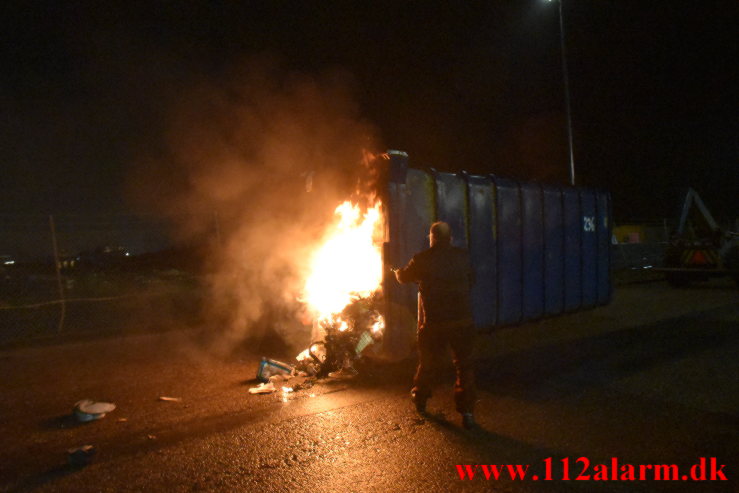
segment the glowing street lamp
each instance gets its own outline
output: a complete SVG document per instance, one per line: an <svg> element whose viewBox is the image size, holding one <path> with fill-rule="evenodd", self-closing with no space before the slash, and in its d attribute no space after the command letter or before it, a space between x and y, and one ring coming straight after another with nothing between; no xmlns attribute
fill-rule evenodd
<svg viewBox="0 0 739 493"><path fill-rule="evenodd" d="M569 81L566 57L565 40L565 35L562 8L563 0L558 0L559 26L560 28L560 38L561 58L565 97L566 113L568 137L569 161L570 184L575 186L575 169L574 162L573 139L570 100ZM550 3L557 0L546 0Z"/></svg>

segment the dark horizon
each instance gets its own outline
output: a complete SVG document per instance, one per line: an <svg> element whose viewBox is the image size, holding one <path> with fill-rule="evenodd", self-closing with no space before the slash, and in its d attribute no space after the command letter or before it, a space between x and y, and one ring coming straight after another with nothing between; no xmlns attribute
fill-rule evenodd
<svg viewBox="0 0 739 493"><path fill-rule="evenodd" d="M516 5L497 0L481 6L413 5L305 4L242 2L214 7L198 0L170 5L98 5L81 8L40 3L5 8L6 40L2 49L3 73L0 94L4 109L2 140L2 213L123 213L131 211L122 189L134 163L161 149L172 105L199 81L224 79L247 58L264 55L278 60L287 71L313 75L337 70L348 73L361 116L378 129L381 146L408 151L412 166L562 183L568 179L567 144L556 2L534 0ZM664 7L635 1L587 2L564 0L564 15L571 96L577 185L611 190L616 219L671 217L678 204L672 202L673 190L691 186L699 191L716 217L737 217L739 142L737 56L737 5L728 1Z"/></svg>

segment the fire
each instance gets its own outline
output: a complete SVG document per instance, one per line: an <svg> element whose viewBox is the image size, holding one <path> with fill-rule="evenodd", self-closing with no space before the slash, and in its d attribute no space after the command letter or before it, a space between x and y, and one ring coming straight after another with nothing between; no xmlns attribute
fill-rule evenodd
<svg viewBox="0 0 739 493"><path fill-rule="evenodd" d="M373 334L381 334L384 329L385 325L384 318L380 314L377 319L374 323L371 328Z"/></svg>
<svg viewBox="0 0 739 493"><path fill-rule="evenodd" d="M369 297L380 288L382 277L382 264L381 243L378 239L382 237L382 218L379 202L362 214L359 206L347 200L335 209L336 222L310 260L309 273L304 286L303 300L308 306L316 320L320 322L328 321L339 324L339 330L346 330L348 326L346 321L340 320L339 315L356 297Z"/></svg>

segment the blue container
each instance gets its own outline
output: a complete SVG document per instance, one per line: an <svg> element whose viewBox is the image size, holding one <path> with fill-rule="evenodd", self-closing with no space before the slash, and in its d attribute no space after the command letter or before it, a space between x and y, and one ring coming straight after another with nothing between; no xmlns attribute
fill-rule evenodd
<svg viewBox="0 0 739 493"><path fill-rule="evenodd" d="M385 210L387 222L387 241L384 247L385 277L383 284L386 306L385 351L402 358L413 348L417 316L417 288L413 285L398 285L388 268L404 266L414 254L428 247L428 229L433 221L442 220L450 224L454 244L469 250L476 282L472 290L473 316L478 329L489 329L602 305L609 303L612 291L610 272L611 207L609 194L603 191L524 182L496 177L446 173L407 168L407 154L399 151L388 151L390 171L385 196Z"/></svg>

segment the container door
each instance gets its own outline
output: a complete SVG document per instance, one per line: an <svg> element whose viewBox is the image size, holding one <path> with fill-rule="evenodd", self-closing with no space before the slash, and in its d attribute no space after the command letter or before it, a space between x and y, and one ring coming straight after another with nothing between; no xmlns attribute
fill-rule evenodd
<svg viewBox="0 0 739 493"><path fill-rule="evenodd" d="M595 306L597 302L597 287L598 283L597 276L598 245L597 238L597 226L596 201L594 192L587 190L581 190L580 195L582 222L581 258L582 272L582 308L590 308Z"/></svg>
<svg viewBox="0 0 739 493"><path fill-rule="evenodd" d="M522 210L522 251L523 259L522 266L523 288L523 319L528 320L542 317L544 310L544 235L542 191L539 185L532 183L522 183L520 187Z"/></svg>
<svg viewBox="0 0 739 493"><path fill-rule="evenodd" d="M517 182L511 180L495 179L496 188L497 235L498 307L498 325L505 325L519 323L522 318L522 235L520 189Z"/></svg>
<svg viewBox="0 0 739 493"><path fill-rule="evenodd" d="M428 231L431 224L435 219L435 190L433 178L426 172L409 168L404 176L405 182L389 182L387 190L386 216L389 240L384 249L384 262L387 267L383 284L383 292L385 299L386 330L383 340L383 346L387 354L393 357L404 357L411 353L415 338L417 319L417 286L413 284L398 284L388 267L404 267L414 254L428 247Z"/></svg>
<svg viewBox="0 0 739 493"><path fill-rule="evenodd" d="M545 186L543 190L544 212L544 276L545 298L545 315L551 315L558 314L564 312L564 222L561 190L556 187Z"/></svg>
<svg viewBox="0 0 739 493"><path fill-rule="evenodd" d="M454 246L466 249L468 245L467 230L467 188L466 181L461 176L447 173L435 173L436 185L437 220L447 222L450 226L452 234L452 241Z"/></svg>
<svg viewBox="0 0 739 493"><path fill-rule="evenodd" d="M582 214L581 214L579 190L571 188L563 189L564 239L565 312L576 310L582 305L582 285L581 262Z"/></svg>
<svg viewBox="0 0 739 493"><path fill-rule="evenodd" d="M473 316L477 328L492 327L496 324L497 308L496 247L496 235L494 219L494 189L489 179L477 176L470 176L468 182L469 210L469 249L475 280L472 291Z"/></svg>
<svg viewBox="0 0 739 493"><path fill-rule="evenodd" d="M611 297L612 289L610 274L610 261L612 226L610 219L610 198L607 192L599 192L597 195L596 207L597 219L597 235L598 249L597 270L598 288L597 286L598 298L598 304L603 305L609 303Z"/></svg>

